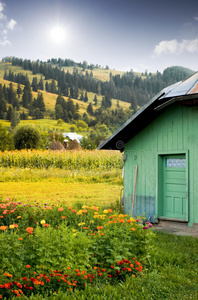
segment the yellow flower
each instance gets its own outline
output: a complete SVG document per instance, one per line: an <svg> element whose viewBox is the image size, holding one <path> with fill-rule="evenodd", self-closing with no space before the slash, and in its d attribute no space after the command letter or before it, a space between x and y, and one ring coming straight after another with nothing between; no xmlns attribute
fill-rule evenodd
<svg viewBox="0 0 198 300"><path fill-rule="evenodd" d="M17 219L20 219L21 217L22 216L18 216Z"/></svg>
<svg viewBox="0 0 198 300"><path fill-rule="evenodd" d="M94 220L91 220L90 223L94 223Z"/></svg>
<svg viewBox="0 0 198 300"><path fill-rule="evenodd" d="M82 215L82 210L79 210L77 213L77 215Z"/></svg>
<svg viewBox="0 0 198 300"><path fill-rule="evenodd" d="M106 208L103 212L103 213L108 214L108 210Z"/></svg>
<svg viewBox="0 0 198 300"><path fill-rule="evenodd" d="M14 225L10 225L9 227L10 229L14 229L16 227Z"/></svg>
<svg viewBox="0 0 198 300"><path fill-rule="evenodd" d="M88 208L88 206L87 205L83 205L82 208L83 209Z"/></svg>
<svg viewBox="0 0 198 300"><path fill-rule="evenodd" d="M94 212L95 215L99 214L97 213L99 212Z"/></svg>
<svg viewBox="0 0 198 300"><path fill-rule="evenodd" d="M46 223L46 221L45 220L41 220L41 222L40 222L42 225Z"/></svg>
<svg viewBox="0 0 198 300"><path fill-rule="evenodd" d="M81 226L86 224L82 222L83 223L79 223L78 226Z"/></svg>

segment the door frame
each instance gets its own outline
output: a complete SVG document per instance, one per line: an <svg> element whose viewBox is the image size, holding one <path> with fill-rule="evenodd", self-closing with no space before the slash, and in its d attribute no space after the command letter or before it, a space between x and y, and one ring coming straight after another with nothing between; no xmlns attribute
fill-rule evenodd
<svg viewBox="0 0 198 300"><path fill-rule="evenodd" d="M164 157L170 155L185 155L186 161L186 216L185 220L175 219L171 219L167 218L167 220L172 220L179 221L188 222L190 218L189 217L189 179L188 181L189 174L188 170L189 160L188 150L182 150L180 151L177 150L173 151L168 151L158 152L156 162L157 160L157 169L156 167L157 172L156 176L157 180L156 190L157 188L156 195L157 195L156 200L156 217L158 218L162 217L163 219L162 212L163 192L163 175L162 177L163 171L163 165Z"/></svg>

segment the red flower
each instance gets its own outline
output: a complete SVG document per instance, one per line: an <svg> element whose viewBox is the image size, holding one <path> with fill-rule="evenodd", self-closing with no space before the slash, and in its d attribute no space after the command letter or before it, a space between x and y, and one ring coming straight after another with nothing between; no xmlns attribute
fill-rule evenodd
<svg viewBox="0 0 198 300"><path fill-rule="evenodd" d="M108 277L111 278L113 276L109 274L108 273Z"/></svg>
<svg viewBox="0 0 198 300"><path fill-rule="evenodd" d="M26 268L30 268L31 266L30 265L26 265Z"/></svg>

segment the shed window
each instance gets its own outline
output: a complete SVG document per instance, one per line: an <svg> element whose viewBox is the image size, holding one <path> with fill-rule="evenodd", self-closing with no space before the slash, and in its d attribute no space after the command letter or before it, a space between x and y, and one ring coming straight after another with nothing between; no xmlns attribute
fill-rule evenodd
<svg viewBox="0 0 198 300"><path fill-rule="evenodd" d="M170 158L172 159L166 159L166 167L173 168L185 168L186 166L186 159L180 159L176 158L178 159L174 159Z"/></svg>

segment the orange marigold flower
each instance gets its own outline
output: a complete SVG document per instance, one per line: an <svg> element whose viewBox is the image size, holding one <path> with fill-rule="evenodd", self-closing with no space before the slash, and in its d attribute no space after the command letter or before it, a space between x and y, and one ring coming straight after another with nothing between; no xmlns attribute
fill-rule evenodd
<svg viewBox="0 0 198 300"><path fill-rule="evenodd" d="M106 234L102 233L101 232L101 236L104 236Z"/></svg>
<svg viewBox="0 0 198 300"><path fill-rule="evenodd" d="M131 268L126 269L130 272L131 272Z"/></svg>
<svg viewBox="0 0 198 300"><path fill-rule="evenodd" d="M18 228L18 225L17 224L13 224L14 227L17 228Z"/></svg>
<svg viewBox="0 0 198 300"><path fill-rule="evenodd" d="M20 219L21 217L22 216L17 216L17 219Z"/></svg>
<svg viewBox="0 0 198 300"><path fill-rule="evenodd" d="M127 222L127 223L131 223L132 221L128 219Z"/></svg>
<svg viewBox="0 0 198 300"><path fill-rule="evenodd" d="M108 209L108 212L111 213L112 211L112 209Z"/></svg>
<svg viewBox="0 0 198 300"><path fill-rule="evenodd" d="M135 227L134 229L132 226L131 231L135 231Z"/></svg>
<svg viewBox="0 0 198 300"><path fill-rule="evenodd" d="M47 210L51 210L51 206L47 206L45 207Z"/></svg>
<svg viewBox="0 0 198 300"><path fill-rule="evenodd" d="M49 224L44 224L44 227L49 227Z"/></svg>
<svg viewBox="0 0 198 300"><path fill-rule="evenodd" d="M124 219L120 219L119 222L121 223L125 223L125 220Z"/></svg>
<svg viewBox="0 0 198 300"><path fill-rule="evenodd" d="M33 232L33 227L29 227L25 229L27 230L26 231L30 234L34 233Z"/></svg>
<svg viewBox="0 0 198 300"><path fill-rule="evenodd" d="M133 268L135 266L132 264L130 264L130 267Z"/></svg>
<svg viewBox="0 0 198 300"><path fill-rule="evenodd" d="M97 268L95 265L94 267L95 271Z"/></svg>
<svg viewBox="0 0 198 300"><path fill-rule="evenodd" d="M60 208L59 206L58 211L63 211L64 210L61 206Z"/></svg>
<svg viewBox="0 0 198 300"><path fill-rule="evenodd" d="M87 213L87 210L82 210L83 213Z"/></svg>
<svg viewBox="0 0 198 300"><path fill-rule="evenodd" d="M0 216L0 218L4 218L4 216Z"/></svg>
<svg viewBox="0 0 198 300"><path fill-rule="evenodd" d="M76 213L76 210L72 209L72 212Z"/></svg>
<svg viewBox="0 0 198 300"><path fill-rule="evenodd" d="M67 217L63 216L60 218L64 219Z"/></svg>
<svg viewBox="0 0 198 300"><path fill-rule="evenodd" d="M30 265L26 265L26 268L30 268L31 266Z"/></svg>
<svg viewBox="0 0 198 300"><path fill-rule="evenodd" d="M0 226L0 230L6 230L7 228L7 226Z"/></svg>

